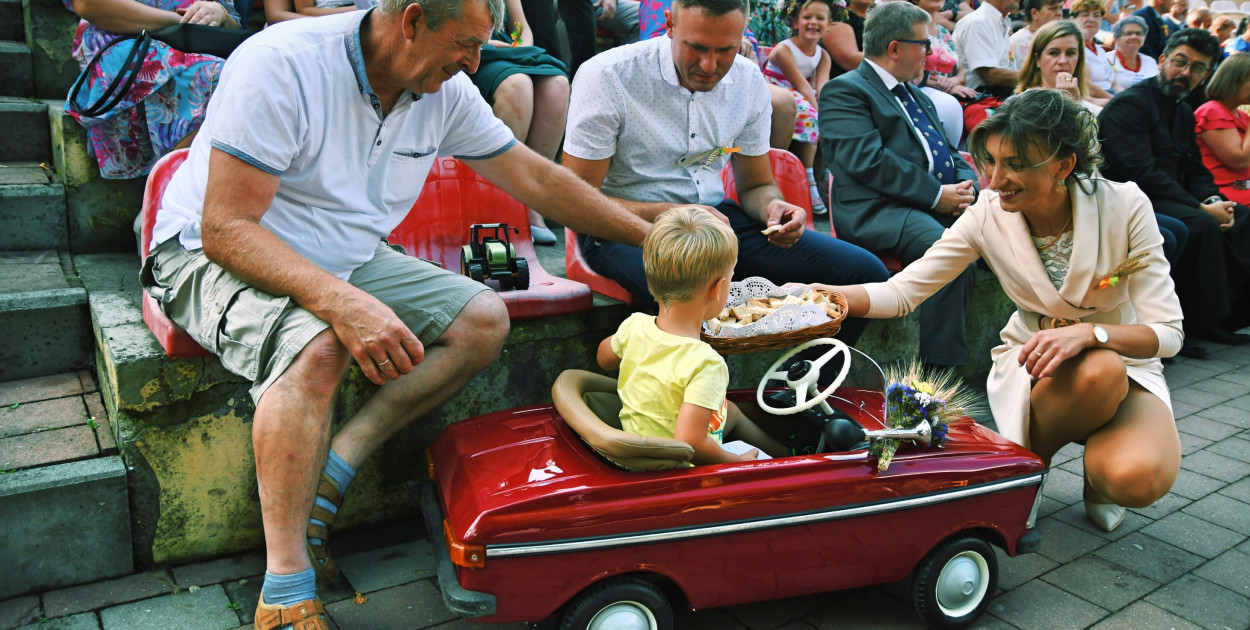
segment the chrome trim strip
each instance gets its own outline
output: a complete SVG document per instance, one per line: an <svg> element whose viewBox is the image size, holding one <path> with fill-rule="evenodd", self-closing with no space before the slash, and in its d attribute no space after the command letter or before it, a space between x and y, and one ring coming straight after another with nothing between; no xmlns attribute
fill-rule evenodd
<svg viewBox="0 0 1250 630"><path fill-rule="evenodd" d="M562 541L497 545L486 545L486 558L517 557L575 551L584 551L657 542L668 542L693 538L744 532L757 529L767 529L871 515L936 504L1023 487L1042 484L1045 472L984 485L906 499L790 516L770 517L751 521L636 534Z"/></svg>

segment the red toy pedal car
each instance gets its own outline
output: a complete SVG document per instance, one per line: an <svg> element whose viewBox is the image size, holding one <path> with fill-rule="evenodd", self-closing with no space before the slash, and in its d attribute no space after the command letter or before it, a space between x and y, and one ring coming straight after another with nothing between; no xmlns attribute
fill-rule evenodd
<svg viewBox="0 0 1250 630"><path fill-rule="evenodd" d="M993 544L1013 556L1038 549L1041 536L1032 528L1045 470L1039 457L966 418L950 423L941 449L901 444L888 471L879 473L863 436L883 429L885 400L880 367L860 352L838 347L818 360L775 364L757 391L734 391L729 394L761 426L779 438L794 425L814 421L816 445L804 454L754 462L687 467L692 448L677 440L629 435L614 427L620 406L613 379L585 372L565 371L553 387L553 403L498 412L452 424L427 452L433 483L425 486L422 507L438 561L439 583L449 609L472 619L491 622L552 622L561 629L672 628L674 604L700 609L899 581L913 572L914 605L923 620L940 627L963 627L977 620L993 596L998 574ZM762 414L752 400L764 407L818 405L826 411L803 416ZM820 366L845 378L851 363L865 377L818 387ZM764 389L771 379L784 379L791 390Z"/></svg>

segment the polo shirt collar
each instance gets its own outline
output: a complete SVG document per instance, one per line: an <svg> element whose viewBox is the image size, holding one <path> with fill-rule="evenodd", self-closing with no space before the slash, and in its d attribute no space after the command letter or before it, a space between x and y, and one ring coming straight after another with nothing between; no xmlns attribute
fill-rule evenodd
<svg viewBox="0 0 1250 630"><path fill-rule="evenodd" d="M680 82L676 69L672 51L673 42L669 36L666 34L653 39L663 41L659 45L658 56L662 78L671 85L684 89ZM731 64L730 69L713 90L714 91L722 85L726 85L734 83L731 78L733 65Z"/></svg>
<svg viewBox="0 0 1250 630"><path fill-rule="evenodd" d="M356 12L346 26L345 51L358 83L358 87L362 94L370 95L374 94L368 82L361 40L361 29L364 21L376 9L372 8L366 11Z"/></svg>

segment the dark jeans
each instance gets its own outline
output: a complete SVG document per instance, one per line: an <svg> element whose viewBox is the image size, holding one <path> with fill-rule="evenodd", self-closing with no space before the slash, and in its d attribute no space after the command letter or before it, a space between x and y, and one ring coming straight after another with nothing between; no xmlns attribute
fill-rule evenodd
<svg viewBox="0 0 1250 630"><path fill-rule="evenodd" d="M1155 211L1182 223L1188 232L1186 243L1175 258L1172 275L1185 317L1187 331L1217 326L1227 318L1244 319L1244 297L1250 260L1250 227L1245 226L1250 220L1250 209L1240 205L1235 206L1235 227L1226 231L1221 230L1211 216L1199 208L1167 202L1155 202ZM1233 313L1233 305L1238 305L1238 312Z"/></svg>
<svg viewBox="0 0 1250 630"><path fill-rule="evenodd" d="M570 52L568 75L571 81L581 64L595 54L596 21L592 0L558 0L558 9L567 33ZM552 0L522 0L522 7L534 37L534 45L543 48L557 58L561 56L554 9Z"/></svg>
<svg viewBox="0 0 1250 630"><path fill-rule="evenodd" d="M761 276L777 284L791 282L841 285L883 282L889 277L888 271L875 255L859 247L823 234L808 230L792 248L784 249L771 245L761 232L762 224L743 213L737 203L726 200L716 208L727 216L739 240L739 256L734 278ZM586 236L579 235L582 253L592 270L615 281L646 304L653 313L659 309L647 287L640 248ZM852 346L867 326L867 319L846 319L838 337Z"/></svg>
<svg viewBox="0 0 1250 630"><path fill-rule="evenodd" d="M1183 222L1178 219L1169 216L1156 213L1156 219L1164 241L1162 246L1165 257L1174 269L1178 263L1178 257L1184 249L1188 239L1188 229Z"/></svg>

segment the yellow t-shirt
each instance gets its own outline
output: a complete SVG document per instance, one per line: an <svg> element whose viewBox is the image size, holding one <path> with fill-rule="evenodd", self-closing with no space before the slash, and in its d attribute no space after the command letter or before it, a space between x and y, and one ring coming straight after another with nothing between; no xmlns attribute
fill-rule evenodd
<svg viewBox="0 0 1250 630"><path fill-rule="evenodd" d="M618 385L618 392L623 405L620 417L623 429L630 433L674 438L678 413L683 402L713 410L708 432L717 443L721 443L727 408L725 396L728 385L728 370L725 361L709 346L700 340L677 336L660 330L656 325L654 317L637 312L624 321L612 337L611 348L622 360Z"/></svg>

